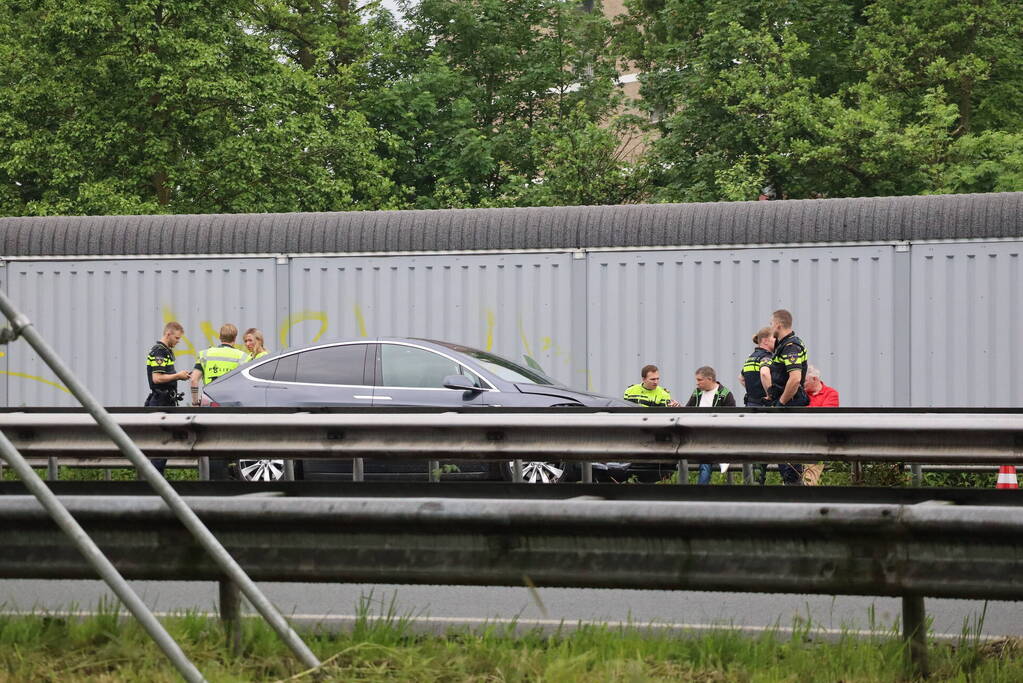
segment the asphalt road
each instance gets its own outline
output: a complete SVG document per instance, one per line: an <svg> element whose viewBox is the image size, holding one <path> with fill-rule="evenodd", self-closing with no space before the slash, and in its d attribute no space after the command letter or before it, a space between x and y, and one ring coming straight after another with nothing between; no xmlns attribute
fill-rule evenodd
<svg viewBox="0 0 1023 683"><path fill-rule="evenodd" d="M569 628L581 622L622 623L678 629L700 629L725 626L738 627L753 632L777 626L784 630L811 620L815 632L834 635L844 630L870 631L872 613L874 630L892 629L901 613L900 599L840 596L791 595L576 589L548 589L430 586L290 584L260 584L279 609L303 623L343 629L352 623L362 600L371 616L392 614L414 617L419 630L442 632L451 627L474 627L489 623L515 623L520 628ZM103 597L114 598L100 581L77 581L0 580L0 608L4 612L94 610ZM213 583L136 581L132 584L153 610L163 613L192 611L216 612L217 585ZM976 625L986 607L982 601L928 599L926 606L934 634L955 637L962 632L964 624ZM986 636L1023 635L1019 602L992 602L987 604L981 631Z"/></svg>

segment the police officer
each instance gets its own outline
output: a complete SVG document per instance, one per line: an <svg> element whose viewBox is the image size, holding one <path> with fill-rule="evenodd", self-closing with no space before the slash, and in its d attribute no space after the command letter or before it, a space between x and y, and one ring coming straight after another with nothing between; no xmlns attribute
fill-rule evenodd
<svg viewBox="0 0 1023 683"><path fill-rule="evenodd" d="M746 389L744 400L745 406L760 406L764 404L769 389L772 383L771 374L771 365L775 345L775 341L770 327L763 327L752 337L755 347L753 351L743 364L741 375L742 381Z"/></svg>
<svg viewBox="0 0 1023 683"><path fill-rule="evenodd" d="M679 407L679 403L671 398L670 392L665 388L659 385L660 379L657 365L649 364L642 368L641 372L642 382L628 387L623 394L625 400L647 407Z"/></svg>
<svg viewBox="0 0 1023 683"><path fill-rule="evenodd" d="M787 406L809 406L809 398L804 389L804 384L808 367L808 355L804 342L792 331L792 314L783 308L772 313L771 332L776 340L774 353L770 366L772 382L764 405ZM779 470L785 485L802 485L802 464L779 464Z"/></svg>
<svg viewBox="0 0 1023 683"><path fill-rule="evenodd" d="M204 386L217 378L228 373L246 361L248 354L244 351L234 346L238 331L234 324L226 323L219 330L220 345L211 347L200 352L191 374L191 383L192 405L199 406L201 402L199 382L201 378Z"/></svg>
<svg viewBox="0 0 1023 683"><path fill-rule="evenodd" d="M173 321L165 325L161 339L155 343L148 353L146 365L147 379L150 392L145 402L145 406L157 406L174 407L182 396L177 390L177 381L189 379L188 370L175 371L175 356L172 349L179 343L183 335L183 328L180 323ZM161 474L165 471L166 459L152 459L152 463Z"/></svg>

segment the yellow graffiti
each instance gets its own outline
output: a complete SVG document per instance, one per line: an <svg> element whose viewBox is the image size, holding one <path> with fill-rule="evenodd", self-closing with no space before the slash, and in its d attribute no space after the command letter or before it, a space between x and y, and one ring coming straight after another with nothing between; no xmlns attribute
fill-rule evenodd
<svg viewBox="0 0 1023 683"><path fill-rule="evenodd" d="M40 377L12 371L0 371L0 374L3 374L20 378L27 379L39 382L55 388L69 394L71 393L69 389L62 385Z"/></svg>
<svg viewBox="0 0 1023 683"><path fill-rule="evenodd" d="M184 333L179 344L182 348L175 348L174 353L176 357L187 356L195 356L196 351L194 345ZM163 319L164 325L172 321L180 321L171 308L166 305L163 309Z"/></svg>
<svg viewBox="0 0 1023 683"><path fill-rule="evenodd" d="M541 351L546 351L552 348L553 344L551 337L547 336L541 338Z"/></svg>
<svg viewBox="0 0 1023 683"><path fill-rule="evenodd" d="M531 349L526 335L525 330L522 319L519 317L518 324L520 338L527 355L531 357L534 355Z"/></svg>
<svg viewBox="0 0 1023 683"><path fill-rule="evenodd" d="M494 338L495 317L493 311L487 309L486 314L486 340L484 350L489 352L493 350Z"/></svg>
<svg viewBox="0 0 1023 683"><path fill-rule="evenodd" d="M208 341L210 346L218 346L220 343L219 331L214 329L211 323L207 321L202 321L200 324L200 328Z"/></svg>
<svg viewBox="0 0 1023 683"><path fill-rule="evenodd" d="M355 303L354 308L354 313L359 334L360 337L366 337L367 335L365 320L361 309L359 305Z"/></svg>
<svg viewBox="0 0 1023 683"><path fill-rule="evenodd" d="M328 328L328 319L326 313L321 311L304 311L290 315L281 326L279 334L281 348L288 347L288 339L291 328L303 322L310 321L316 321L320 322L320 327L318 331L311 341L314 343L319 340Z"/></svg>

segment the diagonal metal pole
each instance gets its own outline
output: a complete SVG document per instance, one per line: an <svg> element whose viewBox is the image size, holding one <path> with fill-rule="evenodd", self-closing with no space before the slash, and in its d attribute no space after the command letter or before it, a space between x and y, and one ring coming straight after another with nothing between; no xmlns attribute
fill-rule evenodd
<svg viewBox="0 0 1023 683"><path fill-rule="evenodd" d="M235 583L253 606L271 626L305 666L315 668L320 666L320 661L212 533L189 507L118 424L75 376L33 326L28 318L16 310L4 292L0 290L0 309L11 323L14 338L22 336L86 409L137 469L224 573L226 578Z"/></svg>
<svg viewBox="0 0 1023 683"><path fill-rule="evenodd" d="M100 549L54 494L40 478L4 433L0 431L0 455L9 464L51 517L70 539L89 563L145 629L186 681L193 683L205 682L204 677Z"/></svg>

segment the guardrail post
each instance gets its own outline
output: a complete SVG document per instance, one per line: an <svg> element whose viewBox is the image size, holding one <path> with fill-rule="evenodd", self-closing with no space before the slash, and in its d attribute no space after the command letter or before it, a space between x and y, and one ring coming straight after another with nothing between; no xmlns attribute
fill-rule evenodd
<svg viewBox="0 0 1023 683"><path fill-rule="evenodd" d="M111 470L108 468L103 470L104 481L110 482L112 478L112 475Z"/></svg>
<svg viewBox="0 0 1023 683"><path fill-rule="evenodd" d="M363 482L365 477L364 470L364 460L360 458L353 459L352 476L353 481L358 482Z"/></svg>
<svg viewBox="0 0 1023 683"><path fill-rule="evenodd" d="M242 623L241 610L242 602L240 589L237 585L228 579L220 579L219 584L219 608L220 618L225 632L228 648L232 655L237 656L241 654L242 642Z"/></svg>
<svg viewBox="0 0 1023 683"><path fill-rule="evenodd" d="M515 459L512 464L512 479L513 483L523 483L523 459Z"/></svg>
<svg viewBox="0 0 1023 683"><path fill-rule="evenodd" d="M47 462L47 481L55 481L59 480L59 469L57 457L48 457Z"/></svg>
<svg viewBox="0 0 1023 683"><path fill-rule="evenodd" d="M918 464L911 464L911 485L914 487L923 487L923 474L922 465Z"/></svg>
<svg viewBox="0 0 1023 683"><path fill-rule="evenodd" d="M927 641L927 630L924 597L919 595L903 595L902 600L903 637L907 654L907 663L911 670L917 675L924 678L928 676Z"/></svg>
<svg viewBox="0 0 1023 683"><path fill-rule="evenodd" d="M684 459L678 461L678 465L677 469L678 473L678 484L683 485L687 485L689 482L689 472L688 461Z"/></svg>
<svg viewBox="0 0 1023 683"><path fill-rule="evenodd" d="M210 481L210 464L209 457L205 456L200 456L198 462L198 472L199 480L204 481Z"/></svg>
<svg viewBox="0 0 1023 683"><path fill-rule="evenodd" d="M754 483L753 474L753 465L750 463L743 463L742 467L743 479L743 485L750 485Z"/></svg>
<svg viewBox="0 0 1023 683"><path fill-rule="evenodd" d="M593 483L593 464L590 462L583 462L581 469L581 482L589 484Z"/></svg>
<svg viewBox="0 0 1023 683"><path fill-rule="evenodd" d="M440 482L440 462L436 460L429 460L428 462L428 466L429 482Z"/></svg>
<svg viewBox="0 0 1023 683"><path fill-rule="evenodd" d="M290 458L284 459L284 479L287 481L295 481L295 471L294 460Z"/></svg>

